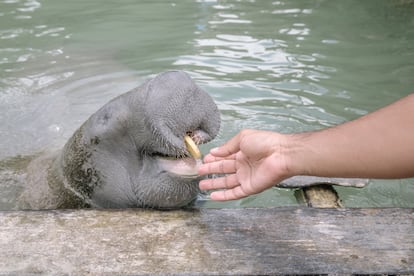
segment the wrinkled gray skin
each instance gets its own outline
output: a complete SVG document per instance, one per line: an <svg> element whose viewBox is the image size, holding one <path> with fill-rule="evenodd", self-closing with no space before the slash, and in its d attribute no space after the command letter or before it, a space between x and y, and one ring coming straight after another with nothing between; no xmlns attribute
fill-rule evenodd
<svg viewBox="0 0 414 276"><path fill-rule="evenodd" d="M47 192L35 199L33 193L24 197L34 209L49 208L70 208L87 207L110 208L141 207L160 208L177 208L187 205L195 199L198 193L198 177L185 177L166 171L157 160L168 157L172 159L190 156L184 144L184 136L188 133L197 138L199 143L205 143L211 140L217 135L220 125L219 112L211 97L194 83L186 73L178 71L171 71L159 75L147 81L140 86L112 100L90 117L73 135L53 162L47 174L48 185Z"/></svg>

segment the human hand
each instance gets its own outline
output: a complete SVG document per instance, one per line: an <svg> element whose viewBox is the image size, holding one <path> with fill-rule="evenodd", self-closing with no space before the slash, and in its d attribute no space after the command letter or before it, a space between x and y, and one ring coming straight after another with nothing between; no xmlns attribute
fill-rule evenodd
<svg viewBox="0 0 414 276"><path fill-rule="evenodd" d="M222 177L202 180L199 184L200 190L211 190L222 189L222 190L211 193L211 199L221 201L239 199L254 194L259 193L277 184L283 180L291 176L289 173L287 157L284 155L286 136L275 132L254 130L243 130L234 137L220 147L211 150L209 154L204 158L204 164L199 167L198 171L200 175L213 174L228 174Z"/></svg>

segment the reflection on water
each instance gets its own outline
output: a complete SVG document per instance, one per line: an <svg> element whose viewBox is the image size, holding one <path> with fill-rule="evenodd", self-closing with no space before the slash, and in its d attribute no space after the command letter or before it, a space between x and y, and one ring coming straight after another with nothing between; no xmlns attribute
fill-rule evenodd
<svg viewBox="0 0 414 276"><path fill-rule="evenodd" d="M10 198L22 187L7 180L23 173L8 161L18 156L30 156L51 148L60 148L77 127L91 114L110 99L141 83L147 77L166 70L175 69L186 70L214 97L222 113L222 129L219 137L213 142L202 147L203 152L222 143L243 128L254 128L288 132L306 131L331 126L358 117L414 91L414 5L409 1L323 1L242 1L238 2L216 1L127 1L109 3L100 1L0 0L0 132L0 156L2 160L0 183L0 209L10 208ZM375 181L365 189L359 190L340 188L338 192L348 206L413 206L414 185L412 180L397 181ZM276 188L251 198L225 204L231 206L296 205L292 192ZM207 206L225 206L212 203L207 201Z"/></svg>

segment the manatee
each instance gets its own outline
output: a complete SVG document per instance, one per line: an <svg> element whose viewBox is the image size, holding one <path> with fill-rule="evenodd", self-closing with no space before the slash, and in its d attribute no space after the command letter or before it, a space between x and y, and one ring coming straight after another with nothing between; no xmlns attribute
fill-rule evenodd
<svg viewBox="0 0 414 276"><path fill-rule="evenodd" d="M164 209L180 208L186 206L196 199L199 192L198 183L201 177L197 175L197 167L201 161L198 156L193 157L196 145L209 142L218 134L220 126L220 115L217 107L212 98L193 81L187 73L180 71L169 71L158 75L132 90L113 99L97 111L82 125L74 133L61 150L47 155L43 155L31 162L28 168L26 189L21 197L24 208L37 209L66 208L118 208L141 207Z"/></svg>

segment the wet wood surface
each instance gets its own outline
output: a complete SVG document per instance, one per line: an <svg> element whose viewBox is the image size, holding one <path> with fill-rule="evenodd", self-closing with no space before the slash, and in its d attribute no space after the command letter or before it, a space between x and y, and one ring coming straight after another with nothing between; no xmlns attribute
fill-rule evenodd
<svg viewBox="0 0 414 276"><path fill-rule="evenodd" d="M319 209L299 208L217 209L188 210L182 211L116 210L9 211L0 213L0 275L44 274L95 275L131 274L135 275L146 274L154 275L161 274L195 275L212 274L244 275L259 274L374 274L414 274L414 209Z"/></svg>

